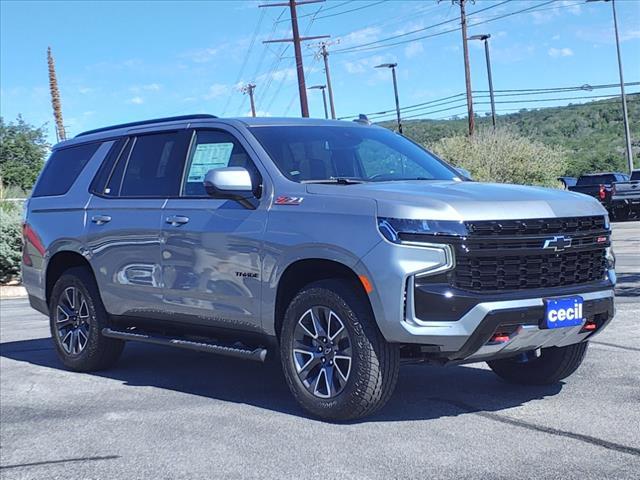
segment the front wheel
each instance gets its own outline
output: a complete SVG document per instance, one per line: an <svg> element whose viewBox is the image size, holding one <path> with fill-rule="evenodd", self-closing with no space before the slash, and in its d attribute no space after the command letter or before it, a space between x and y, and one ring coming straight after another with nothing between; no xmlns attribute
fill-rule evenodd
<svg viewBox="0 0 640 480"><path fill-rule="evenodd" d="M280 338L281 361L287 382L296 400L309 412L324 419L338 421L352 420L372 414L386 403L394 390L399 370L399 348L385 341L377 327L366 298L349 283L341 280L319 281L306 287L296 295L286 311Z"/></svg>
<svg viewBox="0 0 640 480"><path fill-rule="evenodd" d="M556 383L574 373L583 361L588 347L588 341L562 347L551 347L542 349L539 357L530 359L524 362L518 357L514 357L487 362L492 371L505 380L511 383L530 385L543 385Z"/></svg>

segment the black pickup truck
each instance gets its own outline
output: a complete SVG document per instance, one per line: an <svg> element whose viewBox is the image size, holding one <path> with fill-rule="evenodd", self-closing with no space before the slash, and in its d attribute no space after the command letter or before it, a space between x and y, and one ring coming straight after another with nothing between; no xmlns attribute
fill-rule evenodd
<svg viewBox="0 0 640 480"><path fill-rule="evenodd" d="M616 207L618 214L617 216L621 219L627 218L630 216L640 216L640 170L633 170L630 180L622 182L617 182L613 185L611 198L612 202Z"/></svg>
<svg viewBox="0 0 640 480"><path fill-rule="evenodd" d="M627 174L616 172L607 172L605 173L598 173L581 175L574 186L569 186L568 190L575 192L585 194L597 198L613 217L624 216L623 210L627 209L624 202L614 201L613 197L614 185L619 182L626 182L630 179Z"/></svg>

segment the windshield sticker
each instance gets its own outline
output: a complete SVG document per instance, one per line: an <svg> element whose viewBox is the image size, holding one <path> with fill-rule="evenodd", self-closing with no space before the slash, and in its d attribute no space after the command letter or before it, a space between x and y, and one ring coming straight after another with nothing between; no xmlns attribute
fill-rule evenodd
<svg viewBox="0 0 640 480"><path fill-rule="evenodd" d="M199 144L196 148L188 177L188 182L198 182L203 181L206 174L209 170L223 168L228 166L233 148L233 143L212 143L210 144Z"/></svg>

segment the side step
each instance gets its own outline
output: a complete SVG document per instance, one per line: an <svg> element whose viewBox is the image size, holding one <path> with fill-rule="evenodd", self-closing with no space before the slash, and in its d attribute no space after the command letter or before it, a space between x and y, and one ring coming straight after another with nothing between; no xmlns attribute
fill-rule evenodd
<svg viewBox="0 0 640 480"><path fill-rule="evenodd" d="M178 338L174 338L158 336L142 333L138 333L116 330L109 328L103 328L102 335L112 338L131 341L135 341L182 348L192 350L224 355L232 357L255 361L264 362L267 354L267 350L263 348L250 349L226 346L212 343L200 342Z"/></svg>

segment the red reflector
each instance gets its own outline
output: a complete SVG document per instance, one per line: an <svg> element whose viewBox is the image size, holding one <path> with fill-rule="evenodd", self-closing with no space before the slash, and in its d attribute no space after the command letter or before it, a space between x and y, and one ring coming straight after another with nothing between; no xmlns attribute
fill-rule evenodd
<svg viewBox="0 0 640 480"><path fill-rule="evenodd" d="M591 323L586 323L583 328L585 330L591 331L596 329L597 327L598 326L594 323L590 322Z"/></svg>
<svg viewBox="0 0 640 480"><path fill-rule="evenodd" d="M497 334L492 337L491 342L500 343L504 343L509 341L509 336L500 334Z"/></svg>

